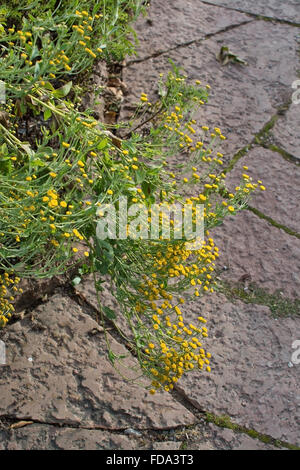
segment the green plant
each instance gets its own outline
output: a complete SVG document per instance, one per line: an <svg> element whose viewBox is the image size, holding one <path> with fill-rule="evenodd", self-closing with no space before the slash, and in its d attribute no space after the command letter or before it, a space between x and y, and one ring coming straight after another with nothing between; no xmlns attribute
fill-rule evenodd
<svg viewBox="0 0 300 470"><path fill-rule="evenodd" d="M172 71L160 79L158 101L149 104L147 95L143 93L126 137L116 145L101 123L97 122L88 110L81 113L71 99L75 91L71 78L91 67L94 61L102 57L103 47L113 55L130 51L132 46L121 46L121 37L128 32L128 6L136 15L141 10L141 2L88 2L84 4L77 0L75 11L69 12L74 4L52 15L44 11L41 18L24 17L22 29L6 28L1 38L0 75L7 84L7 103L2 105L0 125L0 282L0 324L5 325L13 313L13 291L18 292L19 279L30 276L41 278L64 272L73 265L81 263L81 271L93 273L103 322L105 316L118 323L115 312L101 306L102 276L109 275L124 316L131 331L127 340L138 359L143 372L152 379L151 394L161 388L169 392L184 373L196 367L210 371L210 355L201 344L207 336L206 321L200 314L193 324L185 321L183 309L185 292L197 297L214 289L213 273L218 251L208 231L221 223L225 216L244 208L251 193L257 186L247 174L243 175L241 185L224 201L226 175L222 172L223 156L218 147L225 138L217 127L211 132L207 126L202 126L198 136L192 114L194 109L206 103L210 86L189 83L183 72L172 63ZM103 240L97 237L97 227L102 209L107 203L119 208L121 196L127 198L129 208L138 203L147 214L154 203L169 205L176 204L192 207L193 225L197 223L197 204L203 204L206 239L198 249L189 248L187 239L163 238L163 215L158 238L149 240L141 237ZM34 123L26 141L23 135L27 120L34 118ZM187 165L177 165L173 155L184 155ZM109 358L115 365L119 358L113 354L108 344Z"/></svg>

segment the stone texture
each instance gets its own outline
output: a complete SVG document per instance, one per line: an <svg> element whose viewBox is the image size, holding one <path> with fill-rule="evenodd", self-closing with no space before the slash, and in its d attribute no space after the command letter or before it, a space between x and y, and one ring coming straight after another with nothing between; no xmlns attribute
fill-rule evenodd
<svg viewBox="0 0 300 470"><path fill-rule="evenodd" d="M300 23L300 19L299 4L298 0L268 0L258 1L254 2L253 0L209 0L204 2L211 5L222 6L258 15L262 15L271 17L275 19L287 20L293 23Z"/></svg>
<svg viewBox="0 0 300 470"><path fill-rule="evenodd" d="M300 118L300 104L296 104L292 103L285 115L279 118L271 132L271 136L272 135L276 145L285 150L293 156L298 159L300 165L300 149L299 140Z"/></svg>
<svg viewBox="0 0 300 470"><path fill-rule="evenodd" d="M236 282L246 274L251 276L251 281L261 287L271 292L278 290L282 292L284 297L299 298L300 286L300 240L275 227L248 211L243 211L234 216L227 217L222 225L212 230L211 234L220 250L219 266L226 266L228 270L223 273L223 278Z"/></svg>
<svg viewBox="0 0 300 470"><path fill-rule="evenodd" d="M157 82L160 74L170 70L169 58L182 67L192 81L199 79L204 83L209 83L212 88L208 104L202 107L195 117L200 125L207 124L212 127L216 126L221 128L223 132L228 138L222 145L222 150L228 160L238 150L251 142L254 136L271 118L275 113L279 105L288 101L291 96L291 76L296 78L298 60L297 51L296 29L286 25L254 21L235 29L227 31L205 41L171 51L161 56L139 63L134 63L124 68L123 77L125 83L130 84L130 92L126 99L120 116L121 120L127 118L131 114L135 103L139 101L140 93L145 92L149 94L150 101L157 99ZM228 45L233 52L248 62L249 66L243 66L233 63L223 66L216 60L216 55L223 45ZM201 16L201 9L194 14ZM156 36L155 29L152 34Z"/></svg>
<svg viewBox="0 0 300 470"><path fill-rule="evenodd" d="M147 57L180 45L203 38L208 34L213 34L223 29L252 20L247 15L237 12L227 11L221 8L203 4L194 0L185 0L184 5L181 0L172 0L172 2L167 2L163 0L155 0L150 3L146 17L141 16L135 24L135 29L139 38L138 53L137 61Z"/></svg>
<svg viewBox="0 0 300 470"><path fill-rule="evenodd" d="M261 180L267 191L262 191L258 189L253 193L250 201L250 205L256 208L279 223L286 226L299 233L300 231L300 214L299 210L300 190L300 168L292 163L285 160L280 154L261 147L258 147L253 149L237 162L234 168L227 176L226 183L229 190L233 190L240 183L242 174L245 173L251 176L254 182ZM243 170L245 163L249 170Z"/></svg>
<svg viewBox="0 0 300 470"><path fill-rule="evenodd" d="M182 442L170 441L165 441L161 442L157 442L153 443L152 448L154 450L160 451L163 450L179 450L181 445L182 445Z"/></svg>
<svg viewBox="0 0 300 470"><path fill-rule="evenodd" d="M209 372L189 374L178 383L178 388L199 408L219 416L226 415L235 423L296 445L300 443L299 386L300 366L288 367L293 352L292 343L300 334L300 317L274 319L266 306L248 304L238 301L233 305L223 295L212 294L186 306L185 315L192 322L200 314L207 319L208 337L205 341L205 348L212 353L211 367L213 371Z"/></svg>
<svg viewBox="0 0 300 470"><path fill-rule="evenodd" d="M221 428L212 423L206 423L206 425L200 424L195 427L186 440L186 450L274 450L279 449L271 444L265 443L257 439L252 438L245 434L226 428Z"/></svg>
<svg viewBox="0 0 300 470"><path fill-rule="evenodd" d="M139 378L140 386L124 381L124 376L131 380L140 376L141 372L136 361L124 347L117 343L109 336L111 347L115 354L125 355L118 367L122 376L116 372L107 358L107 348L103 332L97 323L84 313L80 307L68 298L56 294L50 301L35 310L33 322L27 318L7 328L2 338L6 342L7 356L7 366L1 366L0 387L0 415L12 416L18 419L29 419L50 424L57 423L85 426L90 428L97 427L105 429L148 428L160 429L174 427L195 422L193 415L180 405L168 394L151 396L144 388L148 381Z"/></svg>
<svg viewBox="0 0 300 470"><path fill-rule="evenodd" d="M131 450L136 449L138 445L136 440L120 434L113 434L106 431L68 428L60 428L50 425L35 424L16 430L0 430L0 450L115 450Z"/></svg>
<svg viewBox="0 0 300 470"><path fill-rule="evenodd" d="M152 437L147 435L140 438L129 437L121 433L114 433L107 431L65 427L61 428L57 426L45 424L34 424L18 429L0 429L0 450L153 450L157 451L170 450L180 450L184 444L184 450L276 450L276 447L251 438L246 435L227 429L220 428L211 423L203 422L178 434L178 440L172 440L152 441Z"/></svg>
<svg viewBox="0 0 300 470"><path fill-rule="evenodd" d="M121 313L119 304L113 294L113 287L107 278L101 285L103 291L100 292L100 297L102 305L109 308L114 311L116 316L116 320L114 320L115 326L128 338L132 338L132 333L130 329L126 320ZM89 275L84 278L81 283L75 286L75 290L77 294L78 294L95 309L99 312L99 308L96 289L94 283L93 276Z"/></svg>

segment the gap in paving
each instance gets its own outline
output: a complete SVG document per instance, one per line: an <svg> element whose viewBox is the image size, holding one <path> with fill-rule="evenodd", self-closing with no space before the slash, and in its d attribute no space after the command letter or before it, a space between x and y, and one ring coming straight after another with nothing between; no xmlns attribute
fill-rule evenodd
<svg viewBox="0 0 300 470"><path fill-rule="evenodd" d="M201 408L191 400L179 386L175 385L174 390L168 393L180 404L193 414L198 421L195 425L186 426L182 425L172 429L180 430L180 429L184 430L188 435L188 430L194 429L199 424L201 419L205 419L206 423L212 422L219 427L233 430L238 433L247 435L262 442L270 444L279 447L283 447L291 449L298 448L292 444L276 439L271 436L260 433L255 430L250 429L232 422L230 418L226 420L223 416L219 417ZM134 353L128 345L128 343L122 338L113 322L107 320L111 327L110 332L114 339L124 345L129 352L134 355ZM75 292L72 296L73 300L77 301L85 313L89 313L91 311L96 311L95 307L85 300L83 296L78 296ZM141 431L150 433L161 434L166 432L166 430L157 430L147 429ZM89 429L91 428L78 427L85 429ZM117 433L121 433L120 429ZM87 309L83 307L88 307Z"/></svg>
<svg viewBox="0 0 300 470"><path fill-rule="evenodd" d="M240 27L250 23L255 20L248 20L237 24L230 25L215 32L207 34L203 36L174 46L166 50L158 51L155 53L147 56L143 58L129 61L124 66L129 66L133 64L140 63L155 58L159 57L173 51L190 46L190 45L200 43L206 40L218 35Z"/></svg>
<svg viewBox="0 0 300 470"><path fill-rule="evenodd" d="M213 2L210 2L206 0L201 0L202 3L208 5L223 8L229 10L236 11L240 13L243 13L252 17L257 20L280 23L281 24L286 24L293 27L300 27L300 23L298 23L283 19L265 15L262 15L251 12L236 8L218 4Z"/></svg>
<svg viewBox="0 0 300 470"><path fill-rule="evenodd" d="M230 161L227 167L223 170L225 174L233 170L238 161L246 155L252 149L257 146L275 151L286 161L294 165L299 166L299 159L274 144L266 142L270 132L274 127L281 115L285 114L291 105L291 101L288 101L280 106L271 118L262 128L259 132L255 134L251 142L237 151ZM300 238L300 234L285 225L279 223L275 220L252 206L248 206L247 209L260 218L265 220L275 227L283 230L288 234L297 238Z"/></svg>
<svg viewBox="0 0 300 470"><path fill-rule="evenodd" d="M288 227L284 225L280 224L273 219L252 206L248 206L247 210L248 210L261 219L263 219L270 223L273 226L284 231L289 235L300 239L300 234L294 231Z"/></svg>

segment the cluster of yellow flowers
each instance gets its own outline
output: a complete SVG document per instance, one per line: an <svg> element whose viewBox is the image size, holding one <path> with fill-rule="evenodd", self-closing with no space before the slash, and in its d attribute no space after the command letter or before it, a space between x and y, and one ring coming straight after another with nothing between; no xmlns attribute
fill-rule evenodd
<svg viewBox="0 0 300 470"><path fill-rule="evenodd" d="M151 123L152 128L149 133L134 134L141 125L131 128L128 139L118 140L118 145L91 115L90 111L80 112L75 104L66 98L71 90L72 81L61 87L61 78L86 70L103 51L97 36L102 15L92 15L87 7L73 13L70 26L56 24L60 41L51 41L49 31L25 21L23 30L8 29L10 50L5 49L0 66L11 74L8 83L10 95L6 108L8 123L0 124L0 201L0 262L0 327L5 326L13 312L14 295L23 292L17 286L20 280L9 268L15 263L21 265L26 276L43 276L65 271L80 255L82 272L108 273L117 285L116 294L134 334L134 346L141 366L152 382L150 394L160 390L171 391L184 373L196 368L210 372L210 354L201 343L209 334L202 311L193 322L184 311L186 300L185 291L192 299L214 291L216 287L213 276L219 252L208 230L219 224L226 215L243 208L251 192L259 188L265 190L261 180L254 184L244 165L241 184L230 194L225 185L224 155L216 149L226 138L218 127L201 126L193 119L192 110L205 104L209 88L188 85L176 66L160 86L161 98L152 105L146 93L141 93L137 114L140 118L148 113L145 123ZM135 203L144 211L147 234L154 221L159 232L146 240L131 222L135 215L128 216L127 239L101 240L96 236L96 227L107 203L117 209L122 196L127 197L128 209ZM207 237L191 250L186 235L174 236L176 229L175 217L170 216L173 204L177 204L182 218L191 210L193 229L201 219ZM43 126L36 120L37 139L27 142L18 126L24 116L33 116L45 115ZM185 160L185 165L175 165L176 154ZM15 58L17 62L16 81L11 71L16 69ZM198 212L198 204L203 205L203 212Z"/></svg>
<svg viewBox="0 0 300 470"><path fill-rule="evenodd" d="M9 273L5 272L4 274L0 274L0 327L4 327L7 323L11 317L14 310L13 302L17 293L22 293L23 291L21 288L17 287L21 279L17 277L10 277Z"/></svg>
<svg viewBox="0 0 300 470"><path fill-rule="evenodd" d="M197 298L201 292L213 292L214 282L211 275L215 267L214 262L219 255L218 249L214 244L213 239L209 238L207 243L203 243L201 249L193 251L187 250L185 242L168 243L166 252L158 251L153 256L149 254L151 258L154 272L149 276L145 275L138 289L139 297L135 309L137 315L142 314L142 318L147 318L149 323L155 332L152 336L144 332L144 339L148 338L148 342L145 348L142 365L152 375L152 383L151 394L161 387L166 391L172 390L175 382L180 379L184 373L197 367L210 372L210 353L206 352L201 341L208 336L208 330L203 324L207 321L201 316L197 317L200 324L196 326L192 323L185 321L182 307L185 302L183 297L178 297L179 289L186 290L185 284L191 288ZM145 326L142 319L140 325L142 336Z"/></svg>

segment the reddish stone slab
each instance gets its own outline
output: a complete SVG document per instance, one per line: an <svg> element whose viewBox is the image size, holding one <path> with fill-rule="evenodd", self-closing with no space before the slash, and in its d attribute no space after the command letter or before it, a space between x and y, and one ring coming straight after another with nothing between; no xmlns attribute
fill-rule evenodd
<svg viewBox="0 0 300 470"><path fill-rule="evenodd" d="M236 282L246 274L250 275L252 282L271 292L280 290L284 297L299 298L300 286L300 240L275 227L248 211L243 211L234 216L227 217L222 225L212 230L211 234L220 250L219 266L226 266L227 270L222 278Z"/></svg>
<svg viewBox="0 0 300 470"><path fill-rule="evenodd" d="M276 450L277 448L271 445L263 443L257 439L253 439L244 434L237 433L229 429L223 429L218 427L211 423L204 422L192 428L188 428L180 435L178 440L151 441L151 437L147 434L138 438L125 436L122 432L118 433L114 433L107 431L65 427L61 428L57 426L51 425L34 424L18 429L0 429L0 450L153 450L157 451L168 450L180 450L185 443L184 450Z"/></svg>
<svg viewBox="0 0 300 470"><path fill-rule="evenodd" d="M261 1L245 0L209 0L205 3L218 6L223 6L229 8L258 15L268 16L272 18L281 20L285 20L289 21L293 23L300 23L299 1L295 0L265 0Z"/></svg>
<svg viewBox="0 0 300 470"><path fill-rule="evenodd" d="M207 319L208 336L205 343L206 349L212 353L211 372L188 374L177 386L200 409L214 413L218 416L227 415L233 422L281 440L300 445L300 404L299 389L300 365L289 366L293 351L292 344L300 335L300 317L274 319L267 307L240 302L230 303L223 295L212 294L186 306L185 315L188 320L194 320L200 314Z"/></svg>
<svg viewBox="0 0 300 470"><path fill-rule="evenodd" d="M271 132L271 134L275 142L275 144L286 151L298 160L300 165L300 104L296 104L292 103L285 115L279 118ZM299 91L298 93L298 97L300 97Z"/></svg>
<svg viewBox="0 0 300 470"><path fill-rule="evenodd" d="M179 0L172 0L172 2L167 2L163 0L152 0L148 9L146 17L140 16L134 26L139 38L138 53L138 60L161 52L197 39L203 38L208 34L213 34L225 28L240 24L246 21L251 21L248 15L242 13L231 11L227 11L222 8L215 7L191 0L185 0L184 4ZM129 61L134 60L130 58Z"/></svg>
<svg viewBox="0 0 300 470"><path fill-rule="evenodd" d="M253 178L253 182L262 181L266 191L256 190L249 201L250 205L256 208L279 223L288 227L296 232L300 233L300 213L299 209L300 191L300 167L292 163L285 160L280 154L261 147L256 147L239 160L231 172L227 174L226 183L229 189L234 191L235 187L239 185L242 178L242 174L247 174ZM246 164L248 170L243 168Z"/></svg>
<svg viewBox="0 0 300 470"><path fill-rule="evenodd" d="M218 427L212 423L209 423L204 426L202 425L197 425L186 444L186 450L275 450L279 448L263 442L258 439L254 439L245 434L231 430L232 429Z"/></svg>
<svg viewBox="0 0 300 470"><path fill-rule="evenodd" d="M138 444L136 440L120 434L114 434L107 431L97 430L78 429L65 427L60 429L58 426L48 425L33 424L24 428L13 430L0 431L0 450L133 450L137 448Z"/></svg>
<svg viewBox="0 0 300 470"><path fill-rule="evenodd" d="M140 63L134 63L123 69L123 77L131 92L126 98L121 113L121 120L129 117L135 103L139 101L141 92L148 93L150 101L157 99L159 73L165 73L171 68L168 58L172 59L176 65L182 66L192 81L200 79L203 84L209 83L211 87L211 93L208 105L203 106L195 117L199 123L196 127L206 124L212 127L220 127L227 138L222 147L227 159L231 158L238 150L252 142L254 135L260 131L276 112L279 105L288 101L291 95L291 77L295 77L298 63L296 29L283 24L253 21L247 24L220 34L208 40L185 47L179 48L163 55ZM217 61L216 56L223 45L227 45L237 55L248 62L248 67L233 63L223 66Z"/></svg>
<svg viewBox="0 0 300 470"><path fill-rule="evenodd" d="M128 338L132 338L132 332L125 319L121 312L120 306L118 302L114 296L114 287L107 277L101 285L103 290L99 293L100 302L102 307L107 307L111 309L115 314L116 318L114 321L116 327ZM101 318L98 301L97 293L92 275L88 275L83 278L80 284L76 285L75 289L78 294L88 303L96 310L99 312L99 318Z"/></svg>
<svg viewBox="0 0 300 470"><path fill-rule="evenodd" d="M7 366L1 366L0 387L0 415L12 416L18 419L30 419L41 422L65 424L106 429L144 428L165 429L195 422L194 416L168 394L151 396L144 388L147 383L146 379L141 378L141 372L136 361L124 347L108 336L114 354L126 355L118 365L118 374L107 358L107 348L103 331L96 322L83 312L81 308L67 297L55 295L50 301L35 310L33 322L28 318L8 327L1 339L5 341L7 352ZM127 377L131 381L139 377L139 385L135 385L131 382L126 382L123 377Z"/></svg>

